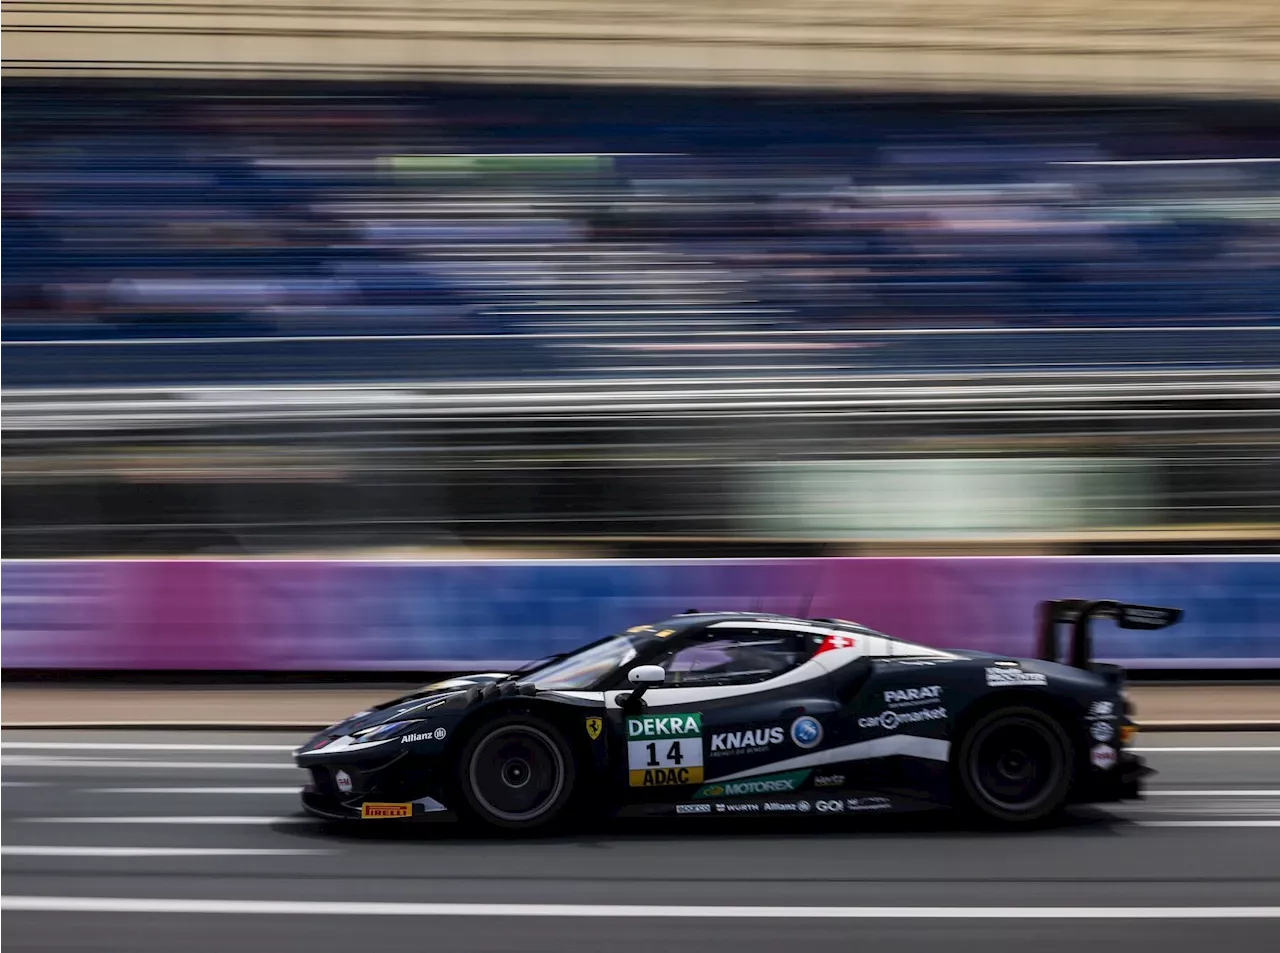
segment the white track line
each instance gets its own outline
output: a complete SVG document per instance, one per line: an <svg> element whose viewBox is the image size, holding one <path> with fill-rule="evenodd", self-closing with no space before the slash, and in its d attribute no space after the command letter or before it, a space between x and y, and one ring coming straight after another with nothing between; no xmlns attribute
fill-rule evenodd
<svg viewBox="0 0 1280 953"><path fill-rule="evenodd" d="M73 759L45 758L16 755L0 758L0 765L11 767L91 768L178 769L214 769L296 771L300 770L296 765L280 762L226 762L180 761L125 760L115 759Z"/></svg>
<svg viewBox="0 0 1280 953"><path fill-rule="evenodd" d="M302 789L298 786L284 787L246 787L215 786L211 787L104 787L83 789L90 793L123 794L166 794L177 794L181 795L194 794L208 794L215 795L230 794L253 795L300 795Z"/></svg>
<svg viewBox="0 0 1280 953"><path fill-rule="evenodd" d="M0 911L159 914L271 914L282 915L510 917L712 919L955 919L980 920L1273 919L1280 918L1280 906L1192 907L849 907L569 904L453 903L181 899L159 899L92 897L0 896Z"/></svg>
<svg viewBox="0 0 1280 953"><path fill-rule="evenodd" d="M1146 790L1144 796L1207 797L1280 797L1280 790Z"/></svg>
<svg viewBox="0 0 1280 953"><path fill-rule="evenodd" d="M133 751L251 751L290 752L295 750L299 745L275 744L190 743L69 742L20 742L0 741L0 751L15 749L38 750Z"/></svg>
<svg viewBox="0 0 1280 953"><path fill-rule="evenodd" d="M168 825L242 825L313 824L320 823L316 818L297 816L200 816L107 816L33 817L23 819L29 823L70 824L117 824Z"/></svg>
<svg viewBox="0 0 1280 953"><path fill-rule="evenodd" d="M63 857L209 857L236 856L286 856L331 854L337 851L318 849L275 848L128 847L70 846L15 846L5 845L0 847L0 854L8 856Z"/></svg>
<svg viewBox="0 0 1280 953"><path fill-rule="evenodd" d="M1280 752L1280 746L1158 746L1154 747L1137 747L1129 749L1134 752L1151 754L1162 753L1202 753L1206 754L1227 753L1275 753Z"/></svg>
<svg viewBox="0 0 1280 953"><path fill-rule="evenodd" d="M1233 820L1207 820L1169 821L1144 821L1136 822L1138 826L1164 828L1280 828L1280 820L1255 820L1251 819Z"/></svg>

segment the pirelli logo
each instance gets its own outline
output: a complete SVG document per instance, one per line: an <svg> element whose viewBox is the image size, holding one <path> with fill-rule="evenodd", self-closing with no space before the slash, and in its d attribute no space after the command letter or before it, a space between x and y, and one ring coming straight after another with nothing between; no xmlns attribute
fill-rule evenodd
<svg viewBox="0 0 1280 953"><path fill-rule="evenodd" d="M412 816L412 803L389 803L367 802L362 805L361 812L362 819L400 818Z"/></svg>

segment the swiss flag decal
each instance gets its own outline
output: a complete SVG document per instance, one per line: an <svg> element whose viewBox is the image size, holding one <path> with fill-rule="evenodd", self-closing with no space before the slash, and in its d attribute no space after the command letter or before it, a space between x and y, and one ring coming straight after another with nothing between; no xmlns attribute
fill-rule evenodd
<svg viewBox="0 0 1280 953"><path fill-rule="evenodd" d="M831 634L826 637L815 654L822 654L823 652L840 649L853 648L856 644L856 637L848 634Z"/></svg>

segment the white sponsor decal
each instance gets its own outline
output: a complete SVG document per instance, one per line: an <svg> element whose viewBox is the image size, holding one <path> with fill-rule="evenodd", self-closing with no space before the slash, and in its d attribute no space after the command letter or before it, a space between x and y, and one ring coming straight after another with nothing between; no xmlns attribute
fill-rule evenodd
<svg viewBox="0 0 1280 953"><path fill-rule="evenodd" d="M762 807L765 812L801 813L810 811L810 804L806 801L800 801L778 802L768 801L763 803Z"/></svg>
<svg viewBox="0 0 1280 953"><path fill-rule="evenodd" d="M739 753L754 749L764 749L771 745L782 743L785 739L785 732L780 726L716 734L711 737L710 752L714 755L720 753L724 754Z"/></svg>
<svg viewBox="0 0 1280 953"><path fill-rule="evenodd" d="M886 810L891 808L891 801L885 797L865 797L861 798L852 798L846 799L846 809L849 811L867 811Z"/></svg>
<svg viewBox="0 0 1280 953"><path fill-rule="evenodd" d="M843 812L845 805L844 799L826 799L824 800L817 800L814 805L817 811L821 813L834 813Z"/></svg>
<svg viewBox="0 0 1280 953"><path fill-rule="evenodd" d="M702 803L700 804L680 804L676 806L676 814L703 814L712 812L712 806L708 803Z"/></svg>
<svg viewBox="0 0 1280 953"><path fill-rule="evenodd" d="M343 793L350 793L353 789L353 784L352 779L348 773L343 770L338 770L334 776L335 784L338 790Z"/></svg>
<svg viewBox="0 0 1280 953"><path fill-rule="evenodd" d="M716 803L714 806L717 813L759 813L761 810L761 805L757 803Z"/></svg>
<svg viewBox="0 0 1280 953"><path fill-rule="evenodd" d="M941 686L933 685L901 689L892 689L884 691L883 695L885 704L894 707L915 704L924 704L938 701L941 697L942 691Z"/></svg>
<svg viewBox="0 0 1280 953"><path fill-rule="evenodd" d="M693 714L677 714L666 716L649 716L641 718L629 718L627 724L628 739L648 737L675 738L700 735L701 729L699 719Z"/></svg>
<svg viewBox="0 0 1280 953"><path fill-rule="evenodd" d="M990 667L985 669L986 685L994 687L999 687L1017 685L1035 685L1040 686L1047 685L1047 678L1043 673L1027 672L1017 668Z"/></svg>
<svg viewBox="0 0 1280 953"><path fill-rule="evenodd" d="M1098 721L1092 724L1090 728L1090 733L1094 740L1100 742L1105 742L1110 741L1114 734L1114 730L1110 722Z"/></svg>
<svg viewBox="0 0 1280 953"><path fill-rule="evenodd" d="M820 775L814 778L814 787L824 787L839 786L845 783L845 775Z"/></svg>
<svg viewBox="0 0 1280 953"><path fill-rule="evenodd" d="M1116 763L1117 757L1115 749L1107 745L1098 744L1092 748L1090 754L1090 759L1093 766L1101 770L1108 770L1114 767Z"/></svg>
<svg viewBox="0 0 1280 953"><path fill-rule="evenodd" d="M432 740L443 740L446 736L447 732L442 726L431 731L409 734L402 737L401 742L404 744Z"/></svg>
<svg viewBox="0 0 1280 953"><path fill-rule="evenodd" d="M859 718L858 725L862 728L880 728L886 730L894 730L904 724L911 724L931 721L942 720L948 717L947 709L941 707L902 712L886 711L877 716Z"/></svg>
<svg viewBox="0 0 1280 953"><path fill-rule="evenodd" d="M1110 701L1095 701L1090 704L1089 713L1089 718L1094 718L1103 719L1112 717L1114 714L1114 704Z"/></svg>

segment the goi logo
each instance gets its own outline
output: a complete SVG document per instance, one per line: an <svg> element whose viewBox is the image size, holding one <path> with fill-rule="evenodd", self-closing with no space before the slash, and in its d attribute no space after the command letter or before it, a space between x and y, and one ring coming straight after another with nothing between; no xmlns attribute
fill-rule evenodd
<svg viewBox="0 0 1280 953"><path fill-rule="evenodd" d="M815 718L806 715L798 718L793 722L790 728L790 736L793 742L798 746L805 749L812 749L821 743L824 733L821 723Z"/></svg>

